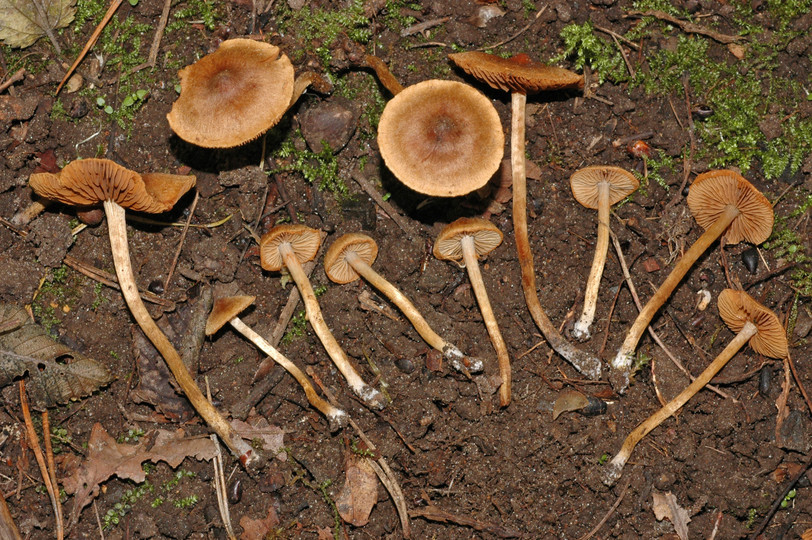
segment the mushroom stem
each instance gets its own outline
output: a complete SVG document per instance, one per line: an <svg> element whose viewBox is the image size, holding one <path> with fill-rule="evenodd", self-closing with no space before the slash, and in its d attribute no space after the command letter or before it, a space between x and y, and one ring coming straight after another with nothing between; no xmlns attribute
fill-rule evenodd
<svg viewBox="0 0 812 540"><path fill-rule="evenodd" d="M603 181L598 186L599 193L598 206L598 230L596 246L593 261L585 291L585 295L582 315L573 327L573 336L581 341L587 341L590 337L590 328L595 316L598 293L607 255L609 240L609 209L610 183Z"/></svg>
<svg viewBox="0 0 812 540"><path fill-rule="evenodd" d="M331 359L347 381L352 390L366 403L373 408L382 409L385 405L385 401L381 393L364 382L353 366L324 321L316 296L304 271L289 242L282 242L278 247L286 267L300 291L305 306L308 319Z"/></svg>
<svg viewBox="0 0 812 540"><path fill-rule="evenodd" d="M635 447L641 439L677 411L692 397L704 387L751 338L759 332L757 326L748 320L730 343L725 348L706 368L696 379L677 396L643 422L627 436L619 452L606 467L603 478L604 484L611 485L616 481Z"/></svg>
<svg viewBox="0 0 812 540"><path fill-rule="evenodd" d="M435 332L411 301L399 290L379 274L368 264L354 252L348 251L344 257L354 270L380 291L400 309L412 324L420 336L433 348L443 353L444 357L450 361L455 368L460 371L477 372L482 371L484 365L480 359L467 356L458 348L445 340Z"/></svg>
<svg viewBox="0 0 812 540"><path fill-rule="evenodd" d="M628 372L633 362L636 348L639 341L654 316L670 296L673 291L694 263L707 249L714 242L724 233L740 212L734 205L728 204L717 219L684 254L676 264L669 275L642 309L635 320L616 356L612 361L612 368Z"/></svg>
<svg viewBox="0 0 812 540"><path fill-rule="evenodd" d="M113 201L108 200L103 202L108 224L109 236L114 264L122 293L134 319L165 360L167 365L184 393L194 408L241 462L246 467L254 466L258 463L259 457L248 443L243 440L223 416L205 397L192 377L177 351L149 314L139 295L131 263L127 241L125 209Z"/></svg>
<svg viewBox="0 0 812 540"><path fill-rule="evenodd" d="M512 92L511 148L511 163L513 179L513 217L515 241L522 274L522 285L528 309L534 321L552 348L575 367L580 372L593 379L600 378L601 363L595 356L580 350L564 339L548 318L541 305L537 294L532 251L529 243L527 217L527 194L525 164L525 117L526 95L518 92Z"/></svg>
<svg viewBox="0 0 812 540"><path fill-rule="evenodd" d="M365 61L368 66L374 70L381 84L394 96L401 92L404 88L395 77L384 62L378 57L371 55L365 55Z"/></svg>
<svg viewBox="0 0 812 540"><path fill-rule="evenodd" d="M328 421L332 432L336 431L347 424L348 417L346 412L333 406L320 397L315 390L308 377L291 361L275 348L259 334L246 324L238 317L234 317L229 322L231 326L275 361L294 377L303 389L310 404L324 414Z"/></svg>
<svg viewBox="0 0 812 540"><path fill-rule="evenodd" d="M472 235L466 235L461 240L463 259L478 303L489 335L496 352L502 381L499 391L501 407L506 407L511 401L511 369L508 351L494 315L479 267Z"/></svg>

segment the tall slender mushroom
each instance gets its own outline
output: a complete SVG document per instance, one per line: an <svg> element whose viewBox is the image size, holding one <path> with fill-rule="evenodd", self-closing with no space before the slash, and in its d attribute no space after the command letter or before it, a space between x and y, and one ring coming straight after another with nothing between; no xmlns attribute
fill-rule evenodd
<svg viewBox="0 0 812 540"><path fill-rule="evenodd" d="M354 368L324 321L318 301L307 276L302 267L302 263L313 259L318 251L320 240L319 231L303 225L277 225L262 236L260 243L261 268L270 271L278 271L286 267L300 291L305 307L308 320L322 343L325 349L356 395L373 408L382 409L385 405L385 399L380 392L366 383Z"/></svg>
<svg viewBox="0 0 812 540"><path fill-rule="evenodd" d="M378 142L381 154L387 166L402 183L420 193L441 197L453 197L467 194L485 185L498 168L504 151L504 137L498 113L488 98L469 85L455 81L427 80L405 88L387 103L381 116L378 128Z"/></svg>
<svg viewBox="0 0 812 540"><path fill-rule="evenodd" d="M481 371L484 367L481 359L466 356L461 350L438 335L431 327L412 302L398 289L370 266L377 257L378 249L376 242L369 236L358 233L349 233L337 239L326 253L324 259L325 272L332 281L341 284L352 282L361 276L381 292L399 308L413 325L416 330L430 346L443 353L444 357L449 360L454 368L460 371L474 373Z"/></svg>
<svg viewBox="0 0 812 540"><path fill-rule="evenodd" d="M625 440L620 451L606 467L604 474L604 482L611 485L620 475L624 466L636 445L643 437L672 415L709 382L748 341L751 348L759 354L775 358L785 358L788 353L788 345L784 329L774 312L756 301L745 292L726 288L719 294L718 305L720 315L731 330L738 333L725 348L686 389L633 430Z"/></svg>
<svg viewBox="0 0 812 540"><path fill-rule="evenodd" d="M260 459L250 445L240 438L228 422L203 395L175 348L156 324L145 307L138 292L129 254L125 216L125 208L135 211L157 213L171 209L181 196L194 186L196 177L154 173L141 175L106 159L84 159L71 162L59 173L38 173L30 176L30 186L40 196L66 204L85 207L103 204L107 220L113 260L122 293L134 319L165 360L183 392L200 415L245 466L256 466Z"/></svg>
<svg viewBox="0 0 812 540"><path fill-rule="evenodd" d="M292 375L303 389L310 404L322 413L328 420L331 431L336 431L347 424L348 418L346 412L331 405L318 395L308 377L290 360L239 318L239 314L251 305L255 301L255 296L235 296L231 297L219 298L215 301L205 327L205 334L209 336L214 334L227 323L255 345Z"/></svg>
<svg viewBox="0 0 812 540"><path fill-rule="evenodd" d="M597 357L575 347L563 337L544 312L537 294L533 257L529 241L527 218L527 194L525 160L525 115L527 94L545 91L582 88L584 83L582 76L568 70L531 61L526 54L507 59L479 52L449 54L450 59L463 70L494 88L510 92L512 104L511 139L511 164L513 180L513 217L515 241L522 274L522 284L526 302L533 319L552 348L575 367L578 371L595 380L601 376L601 362Z"/></svg>
<svg viewBox="0 0 812 540"><path fill-rule="evenodd" d="M687 200L688 205L697 222L705 231L677 262L669 275L642 309L628 332L622 345L612 361L612 367L627 376L632 365L637 344L653 318L697 259L706 251L708 247L721 237L723 244L735 244L745 240L754 244L761 244L771 235L774 217L772 205L759 191L736 172L728 170L714 170L697 176L690 188Z"/></svg>
<svg viewBox="0 0 812 540"><path fill-rule="evenodd" d="M586 287L582 315L573 327L573 336L581 342L590 339L590 328L595 314L599 287L605 264L609 241L609 211L611 206L622 200L639 187L639 182L632 174L622 168L609 166L593 166L580 169L570 177L571 189L576 200L585 207L598 210L598 231L594 257Z"/></svg>
<svg viewBox="0 0 812 540"><path fill-rule="evenodd" d="M500 230L487 220L475 218L460 218L444 227L434 244L433 253L439 259L455 261L465 266L489 335L496 352L502 381L499 391L501 407L507 407L511 400L511 369L508 351L494 315L479 267L478 260L501 244L503 236Z"/></svg>

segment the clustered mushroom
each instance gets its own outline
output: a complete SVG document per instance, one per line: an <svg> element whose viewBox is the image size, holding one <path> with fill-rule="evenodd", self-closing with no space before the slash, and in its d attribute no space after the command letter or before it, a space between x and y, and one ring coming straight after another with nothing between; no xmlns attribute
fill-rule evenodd
<svg viewBox="0 0 812 540"><path fill-rule="evenodd" d="M361 276L381 292L403 312L419 334L430 346L443 353L444 357L449 360L454 368L465 373L476 373L483 370L482 360L465 355L460 349L437 334L431 327L412 302L398 289L370 266L377 257L378 249L376 242L369 236L358 233L350 233L338 238L326 253L324 259L325 272L332 281L341 284L352 282Z"/></svg>

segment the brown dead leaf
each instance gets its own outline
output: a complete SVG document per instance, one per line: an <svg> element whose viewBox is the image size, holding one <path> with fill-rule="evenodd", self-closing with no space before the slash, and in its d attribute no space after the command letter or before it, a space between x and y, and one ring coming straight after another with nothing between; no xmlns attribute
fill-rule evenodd
<svg viewBox="0 0 812 540"><path fill-rule="evenodd" d="M588 398L581 392L574 390L569 390L560 393L554 404L553 411L553 420L556 420L558 416L564 412L574 411L582 409L589 404Z"/></svg>
<svg viewBox="0 0 812 540"><path fill-rule="evenodd" d="M688 540L688 528L687 524L691 521L690 516L688 511L680 507L675 496L670 492L661 493L655 490L652 491L653 500L652 509L658 522L664 519L671 521L675 528L677 534L681 540Z"/></svg>
<svg viewBox="0 0 812 540"><path fill-rule="evenodd" d="M352 454L347 461L345 476L345 482L336 500L337 509L342 519L356 527L360 527L368 523L370 514L377 501L378 495L378 480L374 470L369 464L368 458Z"/></svg>
<svg viewBox="0 0 812 540"><path fill-rule="evenodd" d="M23 48L30 46L40 38L57 29L67 26L74 18L76 0L0 0L0 40L10 47Z"/></svg>
<svg viewBox="0 0 812 540"><path fill-rule="evenodd" d="M269 455L272 455L281 461L285 461L287 456L282 450L284 443L284 432L280 427L270 424L265 418L258 416L249 417L248 422L236 419L231 421L232 426L240 437L252 441L257 441L261 443L263 451Z"/></svg>
<svg viewBox="0 0 812 540"><path fill-rule="evenodd" d="M150 433L137 444L119 444L106 431L101 424L95 423L89 439L87 456L81 467L63 481L63 487L69 493L75 495L73 508L72 523L77 523L82 508L88 504L98 495L100 484L115 475L123 479L130 479L137 483L146 480L142 465L146 461L156 462L163 461L176 468L186 457L193 457L199 460L208 460L213 458L215 453L214 443L207 437L185 438L182 429L175 432L160 430Z"/></svg>
<svg viewBox="0 0 812 540"><path fill-rule="evenodd" d="M333 540L333 534L332 530L328 527L324 527L322 528L317 528L317 536L318 534L317 540Z"/></svg>
<svg viewBox="0 0 812 540"><path fill-rule="evenodd" d="M27 388L29 397L33 405L38 408L51 407L84 397L110 382L112 377L108 369L103 365L70 349L66 346L52 340L44 330L30 319L24 309L10 304L0 304L0 388L10 384L18 377L28 374Z"/></svg>
<svg viewBox="0 0 812 540"><path fill-rule="evenodd" d="M273 504L269 504L267 516L259 519L252 519L247 516L243 516L240 520L240 525L243 529L243 533L240 535L241 540L252 540L266 538L268 535L280 522Z"/></svg>

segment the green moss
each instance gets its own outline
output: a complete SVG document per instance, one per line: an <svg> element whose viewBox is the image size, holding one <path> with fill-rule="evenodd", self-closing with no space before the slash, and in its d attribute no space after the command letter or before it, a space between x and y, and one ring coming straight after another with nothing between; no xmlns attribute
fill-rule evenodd
<svg viewBox="0 0 812 540"><path fill-rule="evenodd" d="M591 23L587 21L582 24L571 24L564 27L559 35L564 43L564 49L562 53L552 59L551 62L558 63L566 59L572 60L575 69L580 70L587 66L597 75L600 83L609 80L616 82L622 82L628 80L629 75L620 51L614 43L598 35L595 31Z"/></svg>
<svg viewBox="0 0 812 540"><path fill-rule="evenodd" d="M167 25L166 33L171 33L175 32L185 27L192 22L200 22L207 30L212 31L214 30L218 21L222 20L224 16L219 7L218 3L213 0L188 0L183 7L175 10L172 16L174 20Z"/></svg>
<svg viewBox="0 0 812 540"><path fill-rule="evenodd" d="M422 6L418 3L408 2L401 0L388 0L384 8L381 12L384 24L393 32L398 33L405 28L413 25L417 22L416 18L410 15L406 15L402 13L403 8L415 11L422 11Z"/></svg>
<svg viewBox="0 0 812 540"><path fill-rule="evenodd" d="M307 150L297 150L293 137L301 139L301 133L298 129L293 135L282 142L275 153L276 160L279 165L270 173L289 172L298 172L310 183L316 185L321 189L342 196L348 194L348 188L339 174L338 162L331 148L326 143L322 142L323 150L317 153Z"/></svg>

